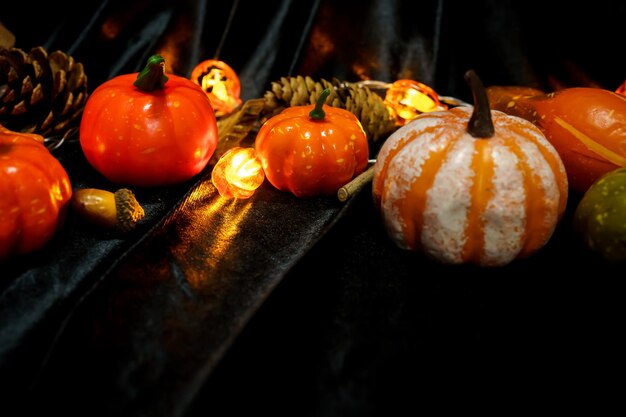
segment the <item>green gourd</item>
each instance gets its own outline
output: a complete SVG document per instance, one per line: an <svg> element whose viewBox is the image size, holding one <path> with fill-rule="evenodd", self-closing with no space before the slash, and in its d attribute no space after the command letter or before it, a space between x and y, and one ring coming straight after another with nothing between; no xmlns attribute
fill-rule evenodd
<svg viewBox="0 0 626 417"><path fill-rule="evenodd" d="M617 169L606 174L596 181L584 195L576 209L574 216L574 226L577 233L579 233L588 248L610 262L626 261L626 167Z"/></svg>

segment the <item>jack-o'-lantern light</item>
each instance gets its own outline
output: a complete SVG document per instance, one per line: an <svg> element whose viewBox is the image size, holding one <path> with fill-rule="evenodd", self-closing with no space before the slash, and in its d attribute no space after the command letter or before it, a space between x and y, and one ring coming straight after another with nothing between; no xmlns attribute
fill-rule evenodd
<svg viewBox="0 0 626 417"><path fill-rule="evenodd" d="M440 102L438 95L432 88L424 84L414 80L402 79L394 82L387 91L385 97L384 101L390 111L396 118L396 124L400 126L404 125L415 118L420 114L428 112L447 110L447 106Z"/></svg>
<svg viewBox="0 0 626 417"><path fill-rule="evenodd" d="M248 148L234 147L223 154L213 169L211 176L212 182L222 197L229 198L245 199L251 197L254 192L263 182L265 177L261 162L253 148Z"/></svg>
<svg viewBox="0 0 626 417"><path fill-rule="evenodd" d="M190 77L191 81L199 85L207 95L210 100L217 117L221 117L230 113L243 102L240 97L240 80L236 73L229 65L222 61L214 59L210 59L202 62L195 67L192 72Z"/></svg>

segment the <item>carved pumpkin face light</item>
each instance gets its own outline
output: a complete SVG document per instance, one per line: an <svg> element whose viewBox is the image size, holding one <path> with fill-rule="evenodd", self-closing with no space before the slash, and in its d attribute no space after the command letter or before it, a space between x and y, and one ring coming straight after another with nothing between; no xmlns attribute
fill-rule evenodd
<svg viewBox="0 0 626 417"><path fill-rule="evenodd" d="M253 148L246 148L234 147L223 154L213 169L211 177L212 182L222 197L230 198L245 199L251 197L254 192L263 182L265 177L261 162Z"/></svg>
<svg viewBox="0 0 626 417"><path fill-rule="evenodd" d="M228 65L222 61L211 59L202 62L195 67L191 74L191 80L202 88L209 98L217 117L223 116L232 112L242 101L240 98L240 81L234 70Z"/></svg>
<svg viewBox="0 0 626 417"><path fill-rule="evenodd" d="M441 103L436 92L428 86L422 83L411 80L398 80L393 83L387 92L384 101L391 113L396 116L396 124L402 126L422 113L436 111L447 110L447 106Z"/></svg>

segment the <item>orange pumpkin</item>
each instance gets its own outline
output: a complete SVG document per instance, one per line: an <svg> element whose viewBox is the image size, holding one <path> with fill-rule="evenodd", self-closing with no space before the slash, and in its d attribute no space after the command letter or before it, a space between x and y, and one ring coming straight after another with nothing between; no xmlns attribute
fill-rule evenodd
<svg viewBox="0 0 626 417"><path fill-rule="evenodd" d="M366 135L360 122L354 114L344 109L327 106L324 103L331 91L327 88L320 93L315 105L299 106L290 107L266 121L259 131L255 140L255 148L260 159L267 179L276 188L282 191L289 191L298 197L303 198L336 194L337 190L368 168L369 147Z"/></svg>
<svg viewBox="0 0 626 417"><path fill-rule="evenodd" d="M474 93L475 107L459 107L443 112L424 113L391 135L380 150L374 170L373 195L389 235L398 246L409 250L422 249L432 258L445 263L475 263L481 265L504 265L519 257L528 256L544 245L550 238L566 206L568 189L566 173L560 157L538 129L529 122L497 111L490 111L487 97L480 81L472 70L465 75Z"/></svg>
<svg viewBox="0 0 626 417"><path fill-rule="evenodd" d="M488 91L492 109L500 110L512 115L522 117L538 126L560 155L566 168L570 187L582 194L601 176L622 166L626 166L626 97L607 90L595 88L571 88L548 94L536 95L527 94L515 95L509 94L514 89L503 87L490 87Z"/></svg>
<svg viewBox="0 0 626 417"><path fill-rule="evenodd" d="M51 238L62 223L72 192L68 176L61 164L54 158L42 144L43 139L40 135L19 133L8 130L0 125L0 260L7 258L14 254L25 254L43 247Z"/></svg>

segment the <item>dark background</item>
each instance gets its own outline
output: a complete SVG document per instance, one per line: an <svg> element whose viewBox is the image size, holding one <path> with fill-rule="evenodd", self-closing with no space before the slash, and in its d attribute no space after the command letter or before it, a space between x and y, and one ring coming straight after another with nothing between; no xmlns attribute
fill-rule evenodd
<svg viewBox="0 0 626 417"><path fill-rule="evenodd" d="M345 206L326 200L301 201L278 193L266 184L250 202L226 207L221 213L208 215L202 210L217 199L205 173L190 182L166 189L136 190L148 216L135 233L122 237L92 230L72 216L48 249L1 266L0 399L9 416L55 411L68 415L188 416L261 414L313 416L407 415L436 410L558 412L622 409L624 306L623 265L606 265L585 250L571 230L571 214L581 196L571 194L567 212L548 245L531 258L496 269L441 266L418 254L399 250L388 240L367 188ZM487 85L527 85L550 91L571 86L595 86L613 90L624 81L624 2L597 1L584 7L535 1L422 2L382 1L239 1L229 28L226 24L233 2L113 1L97 4L57 1L33 6L24 2L2 6L0 20L17 36L17 48L38 46L66 51L85 66L91 90L114 75L137 71L148 56L164 49L172 54L171 70L186 77L197 62L218 55L241 75L243 100L260 97L273 81L290 74L353 81L365 78L387 81L408 77L429 84L443 95L471 99L461 75L473 67ZM67 144L55 154L67 169L74 186L113 188L88 166L76 144ZM244 227L225 237L222 232L244 207L249 210ZM107 22L120 24L115 36L104 36ZM226 237L231 245L225 253L219 247Z"/></svg>

